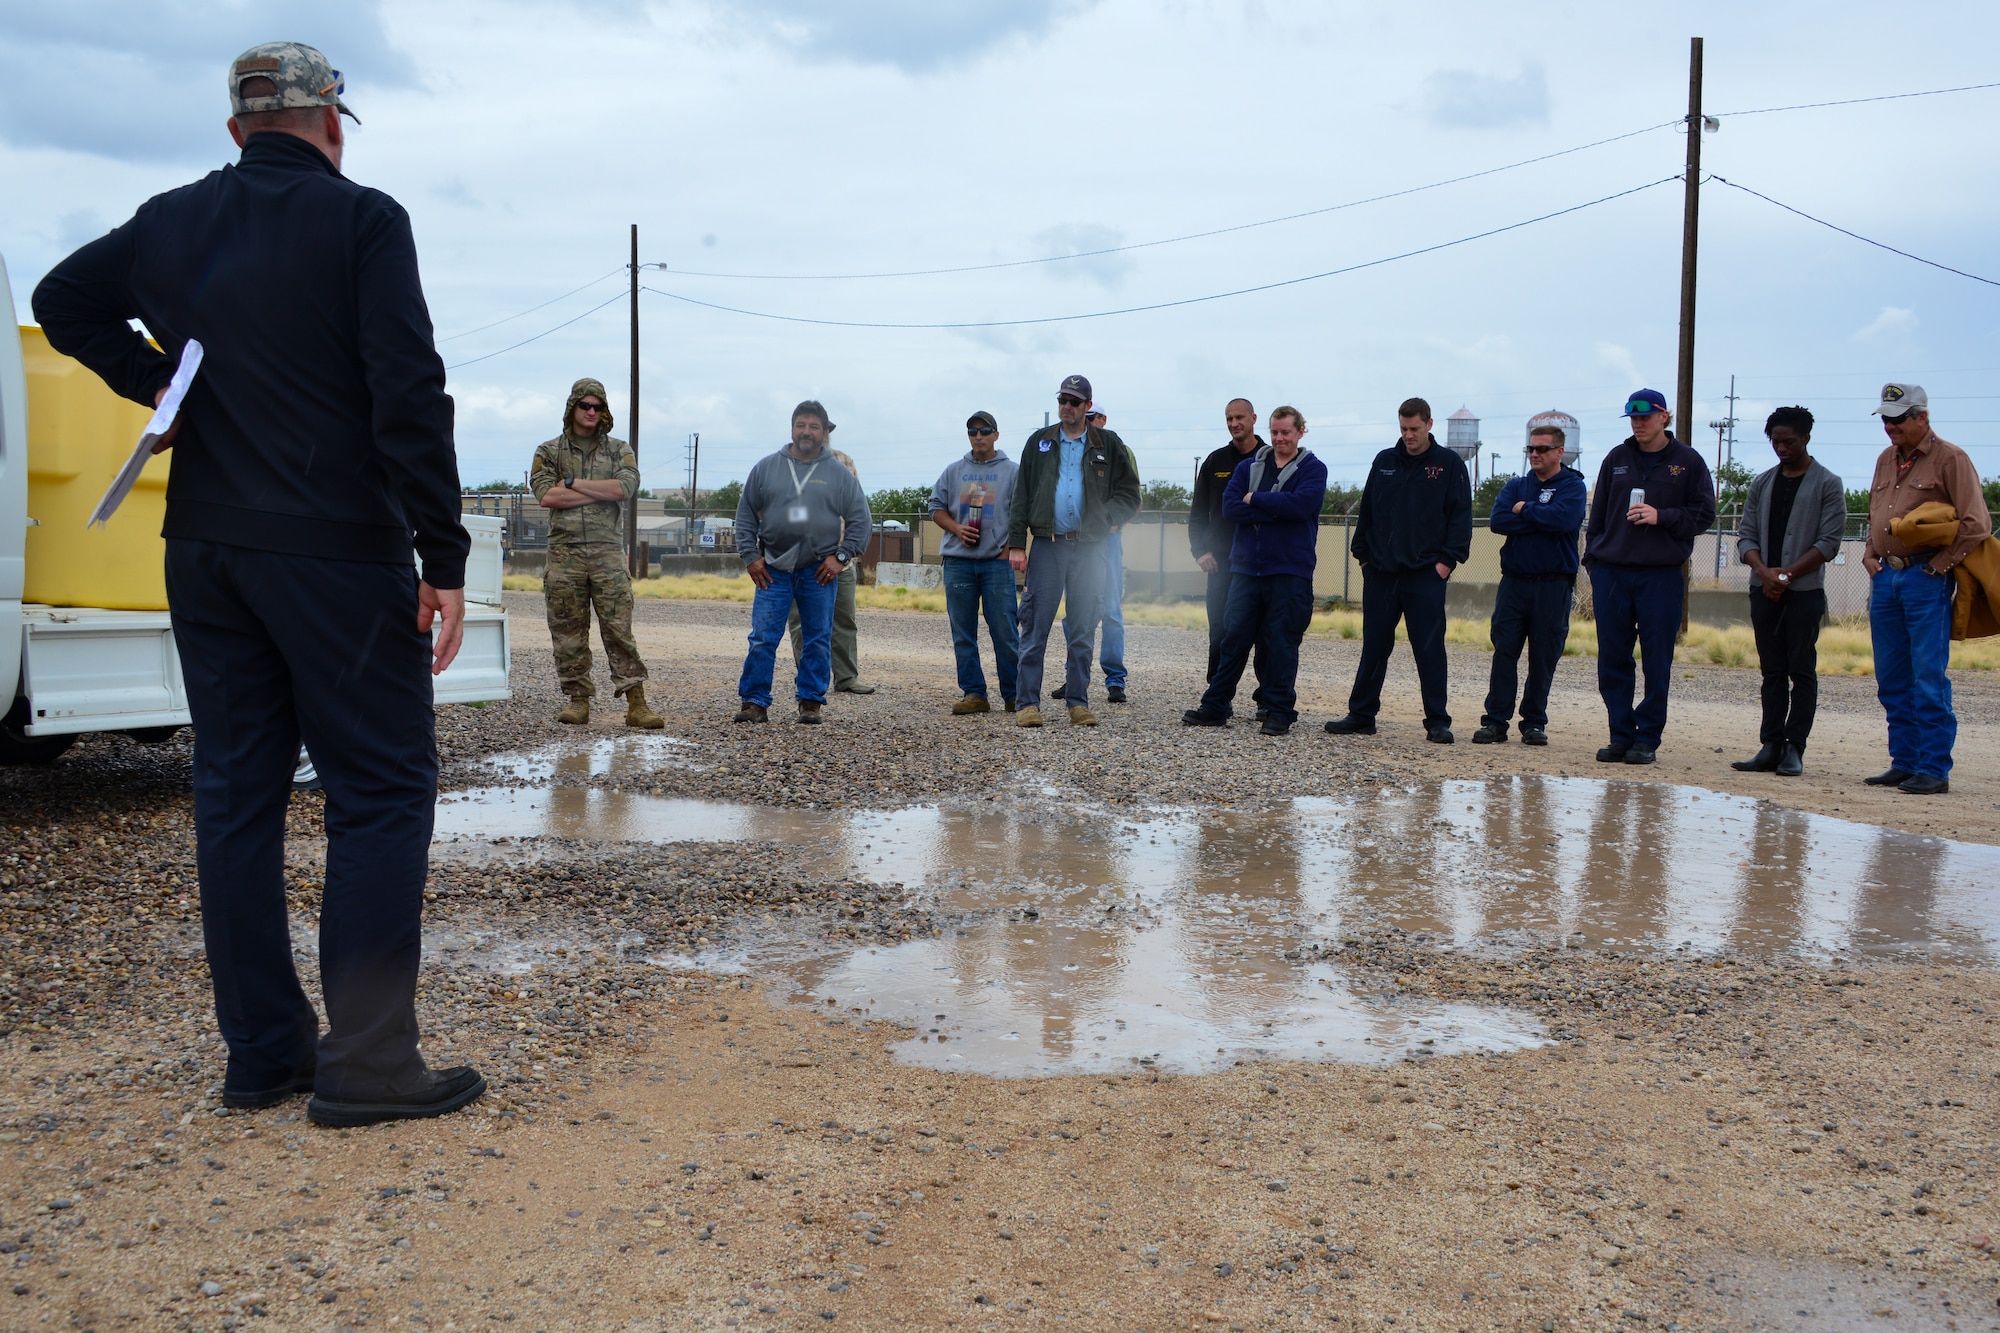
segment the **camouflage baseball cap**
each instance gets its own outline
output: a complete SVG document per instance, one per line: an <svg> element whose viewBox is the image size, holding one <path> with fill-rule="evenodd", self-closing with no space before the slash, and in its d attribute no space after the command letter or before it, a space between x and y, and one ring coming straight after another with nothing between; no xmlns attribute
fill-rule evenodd
<svg viewBox="0 0 2000 1333"><path fill-rule="evenodd" d="M232 62L228 82L233 116L330 105L360 124L359 120L340 98L344 90L343 77L316 48L297 42L269 42L250 48ZM276 94L246 97L241 94L242 85L251 78L269 78L276 87Z"/></svg>

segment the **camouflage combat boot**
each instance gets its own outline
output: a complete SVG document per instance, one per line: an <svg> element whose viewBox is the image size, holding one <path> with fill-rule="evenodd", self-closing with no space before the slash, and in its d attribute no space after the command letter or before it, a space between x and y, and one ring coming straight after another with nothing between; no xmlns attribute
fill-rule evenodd
<svg viewBox="0 0 2000 1333"><path fill-rule="evenodd" d="M645 699L642 685L633 685L626 695L627 711L624 724L629 727L645 729L663 729L664 718L648 706Z"/></svg>
<svg viewBox="0 0 2000 1333"><path fill-rule="evenodd" d="M569 700L564 709L559 712L556 719L559 723L573 725L587 725L589 720L589 696L579 693L569 695Z"/></svg>

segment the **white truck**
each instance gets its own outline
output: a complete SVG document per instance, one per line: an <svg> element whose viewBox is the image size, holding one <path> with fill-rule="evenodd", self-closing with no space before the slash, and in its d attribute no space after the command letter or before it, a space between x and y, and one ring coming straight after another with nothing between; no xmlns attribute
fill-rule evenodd
<svg viewBox="0 0 2000 1333"><path fill-rule="evenodd" d="M142 742L161 742L191 722L168 610L95 605L87 594L66 605L25 599L24 592L38 582L30 568L60 537L66 559L76 560L82 520L70 499L103 490L139 437L77 440L102 418L128 419L113 394L74 362L48 351L37 330L18 328L10 316L0 330L0 703L0 764L50 763L86 732L121 731ZM472 538L466 585L467 610L462 649L450 668L433 680L436 703L469 703L509 697L509 626L502 604L502 519L469 515L463 520ZM98 534L122 523L119 551L162 549L156 516L147 532L145 512L130 512L141 491ZM69 382L59 397L49 385L32 386L23 340L34 350L37 377L88 376L104 403L83 383ZM4 259L0 257L0 309L15 309ZM73 419L42 421L30 418L34 399ZM158 492L170 455L147 466ZM62 506L60 517L31 512L31 490L38 505ZM80 397L95 412L75 410Z"/></svg>

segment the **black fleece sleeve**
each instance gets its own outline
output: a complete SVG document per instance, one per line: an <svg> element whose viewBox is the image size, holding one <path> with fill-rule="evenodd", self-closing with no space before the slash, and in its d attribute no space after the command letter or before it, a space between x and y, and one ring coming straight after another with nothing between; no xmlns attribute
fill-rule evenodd
<svg viewBox="0 0 2000 1333"><path fill-rule="evenodd" d="M174 363L129 324L138 314L129 281L133 263L133 220L72 253L44 277L32 294L32 310L54 350L74 358L96 374L118 395L152 408L158 394L172 379Z"/></svg>

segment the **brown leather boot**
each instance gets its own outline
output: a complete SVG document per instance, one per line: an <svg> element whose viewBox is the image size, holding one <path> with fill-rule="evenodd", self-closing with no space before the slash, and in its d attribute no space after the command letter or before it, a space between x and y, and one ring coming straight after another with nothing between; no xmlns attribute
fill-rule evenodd
<svg viewBox="0 0 2000 1333"><path fill-rule="evenodd" d="M587 725L589 720L589 696L578 693L571 695L567 704L558 714L556 719L559 723L571 725Z"/></svg>
<svg viewBox="0 0 2000 1333"><path fill-rule="evenodd" d="M663 729L664 718L648 706L645 699L642 685L633 685L625 696L627 708L625 726L644 729Z"/></svg>
<svg viewBox="0 0 2000 1333"><path fill-rule="evenodd" d="M823 704L817 701L801 700L798 704L798 711L797 722L803 724L816 725L822 723L823 719L822 714Z"/></svg>
<svg viewBox="0 0 2000 1333"><path fill-rule="evenodd" d="M730 719L735 723L764 723L768 721L767 707L744 701L740 706L738 712Z"/></svg>

